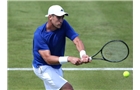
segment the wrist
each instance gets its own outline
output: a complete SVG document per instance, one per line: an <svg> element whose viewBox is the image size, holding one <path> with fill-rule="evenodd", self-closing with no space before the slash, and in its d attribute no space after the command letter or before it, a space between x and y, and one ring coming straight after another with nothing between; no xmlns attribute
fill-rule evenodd
<svg viewBox="0 0 140 90"><path fill-rule="evenodd" d="M69 62L68 61L68 56L60 56L59 59L59 63L62 64Z"/></svg>
<svg viewBox="0 0 140 90"><path fill-rule="evenodd" d="M85 50L81 50L80 53L80 57L81 59L83 55L86 55L86 51Z"/></svg>

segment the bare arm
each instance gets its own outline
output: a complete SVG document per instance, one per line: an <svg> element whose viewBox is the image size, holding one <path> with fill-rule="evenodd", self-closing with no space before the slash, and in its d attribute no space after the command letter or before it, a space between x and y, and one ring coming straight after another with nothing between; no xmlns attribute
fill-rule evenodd
<svg viewBox="0 0 140 90"><path fill-rule="evenodd" d="M56 65L60 64L59 57L57 56L51 55L50 51L48 50L39 50L39 52L42 57L45 61L46 62L51 65ZM70 62L75 65L80 65L81 63L80 58L68 56L67 61Z"/></svg>
<svg viewBox="0 0 140 90"><path fill-rule="evenodd" d="M79 37L76 37L73 41L73 42L76 46L77 50L79 51L80 55L81 58L83 63L88 63L89 61L89 56L87 55L86 54L83 42L81 41Z"/></svg>
<svg viewBox="0 0 140 90"><path fill-rule="evenodd" d="M59 60L58 62L59 57L51 55L49 50L39 50L39 52L42 57L45 61L46 62L49 64L55 65L59 64Z"/></svg>
<svg viewBox="0 0 140 90"><path fill-rule="evenodd" d="M83 42L81 41L79 37L76 37L73 41L73 42L76 46L77 49L80 53L81 50L85 50Z"/></svg>

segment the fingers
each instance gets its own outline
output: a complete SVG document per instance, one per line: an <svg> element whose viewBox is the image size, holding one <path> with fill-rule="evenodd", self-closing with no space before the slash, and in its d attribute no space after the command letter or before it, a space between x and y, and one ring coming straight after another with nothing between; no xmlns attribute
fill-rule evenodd
<svg viewBox="0 0 140 90"><path fill-rule="evenodd" d="M82 63L81 59L76 57L70 57L69 56L68 61L75 65L81 65Z"/></svg>
<svg viewBox="0 0 140 90"><path fill-rule="evenodd" d="M81 59L76 57L70 57L69 56L68 61L75 65L80 65L84 63L89 63L90 62L89 57L88 55L83 55L83 57Z"/></svg>
<svg viewBox="0 0 140 90"><path fill-rule="evenodd" d="M81 59L82 62L85 63L89 63L90 61L89 56L87 55L83 55Z"/></svg>
<svg viewBox="0 0 140 90"><path fill-rule="evenodd" d="M78 61L74 64L76 65L80 65L84 63L80 61L82 60Z"/></svg>

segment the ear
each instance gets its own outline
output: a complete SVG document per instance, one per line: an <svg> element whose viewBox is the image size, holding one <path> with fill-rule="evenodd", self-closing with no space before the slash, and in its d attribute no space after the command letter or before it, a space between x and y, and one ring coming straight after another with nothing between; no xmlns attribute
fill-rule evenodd
<svg viewBox="0 0 140 90"><path fill-rule="evenodd" d="M49 20L52 20L52 16L50 14L48 17Z"/></svg>

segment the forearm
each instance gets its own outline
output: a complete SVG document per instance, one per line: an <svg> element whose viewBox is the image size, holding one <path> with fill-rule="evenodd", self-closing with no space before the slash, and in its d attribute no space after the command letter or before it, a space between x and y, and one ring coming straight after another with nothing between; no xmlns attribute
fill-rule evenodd
<svg viewBox="0 0 140 90"><path fill-rule="evenodd" d="M77 42L76 47L79 52L82 50L85 50L84 46L82 41L81 40Z"/></svg>
<svg viewBox="0 0 140 90"><path fill-rule="evenodd" d="M75 43L73 44L75 44L78 51L79 51L80 57L81 59L83 55L86 55L86 53L83 42L77 37L76 37L73 42Z"/></svg>
<svg viewBox="0 0 140 90"><path fill-rule="evenodd" d="M48 64L53 65L63 64L68 62L72 62L71 63L76 65L80 65L81 63L80 59L75 57L69 56L59 56L61 57L54 56L50 56L48 57L45 59L44 59Z"/></svg>
<svg viewBox="0 0 140 90"><path fill-rule="evenodd" d="M75 43L73 44L75 44L78 51L80 52L81 50L85 50L83 42L77 37L76 37L73 42Z"/></svg>
<svg viewBox="0 0 140 90"><path fill-rule="evenodd" d="M80 58L69 56L57 56L51 55L50 51L48 50L39 50L39 52L42 57L47 64L52 65L56 65L65 63L70 62L73 64L78 65L80 65L81 64L80 59Z"/></svg>

